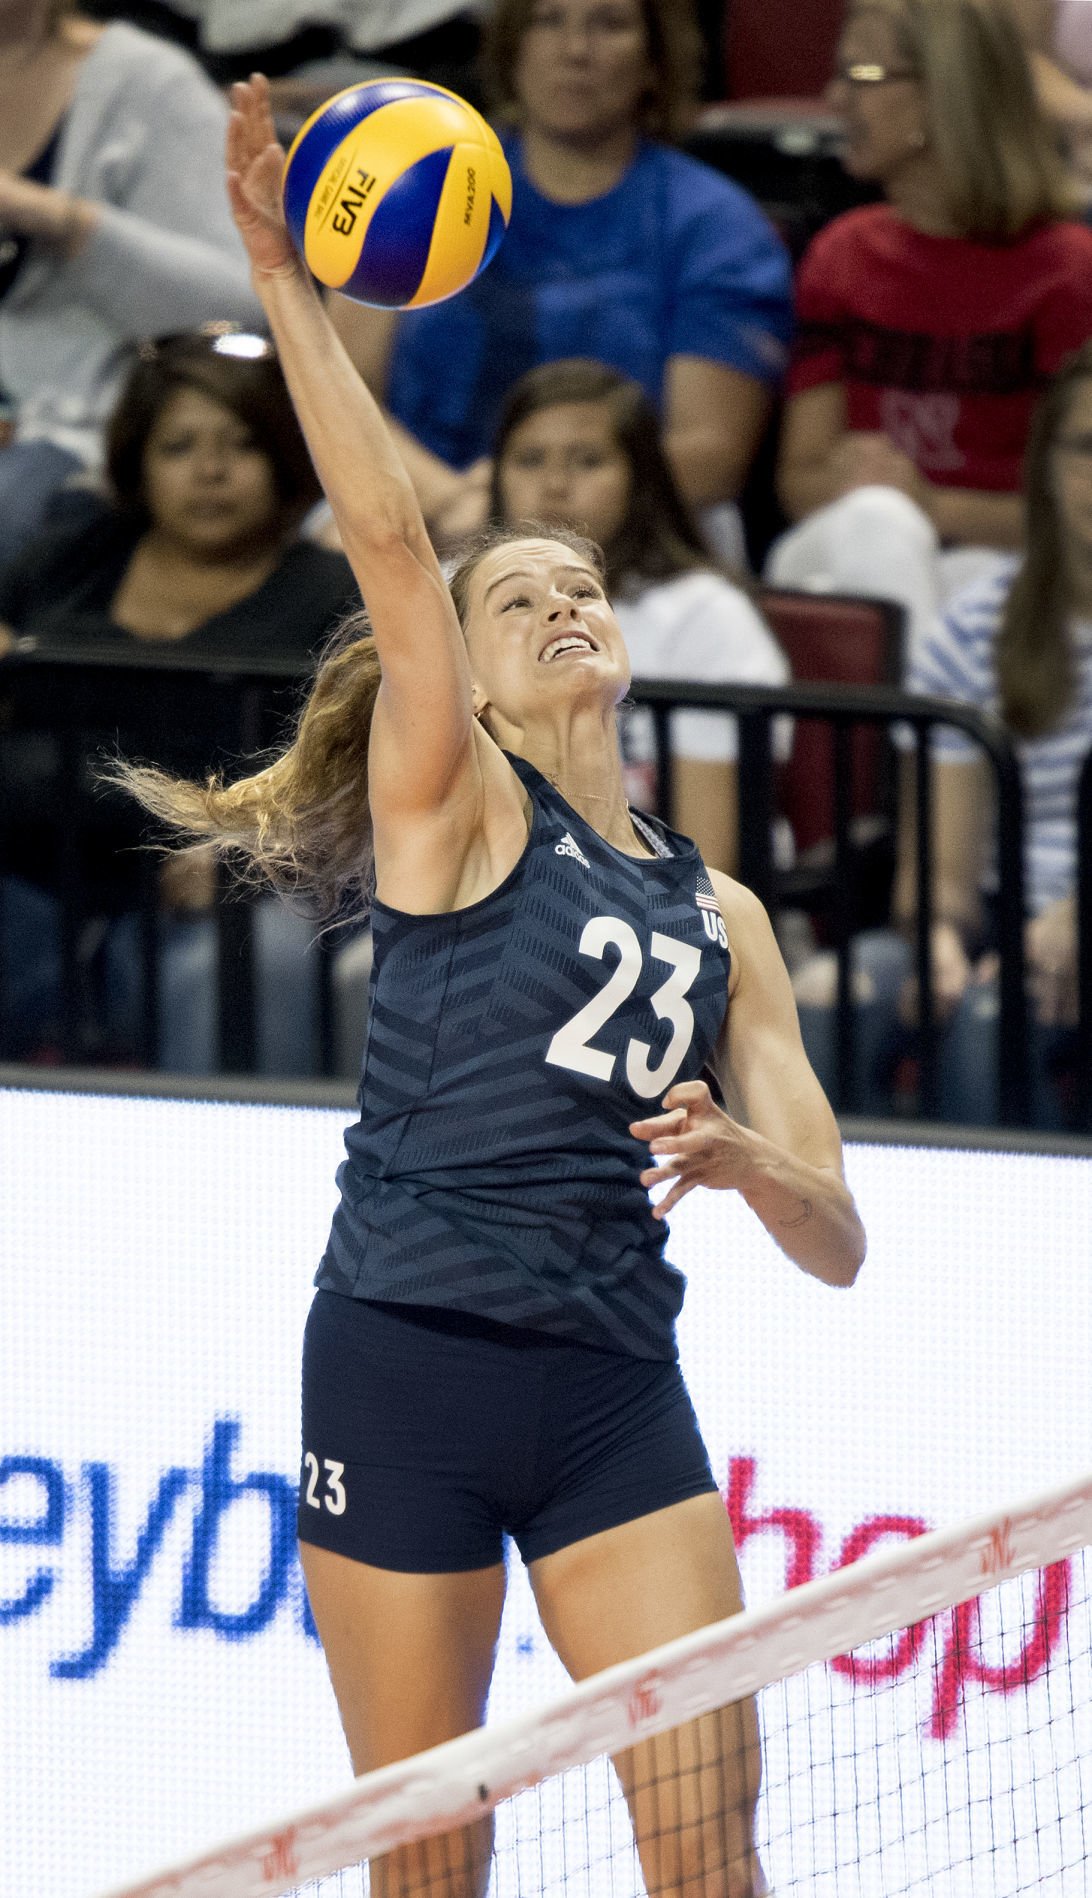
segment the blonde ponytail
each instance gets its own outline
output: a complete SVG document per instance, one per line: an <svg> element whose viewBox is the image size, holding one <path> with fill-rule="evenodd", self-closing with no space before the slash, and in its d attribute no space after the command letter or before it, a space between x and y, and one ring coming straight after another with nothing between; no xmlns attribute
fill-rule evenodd
<svg viewBox="0 0 1092 1898"><path fill-rule="evenodd" d="M367 759L371 723L381 675L378 656L364 615L357 614L344 625L322 660L289 747L265 767L231 784L214 774L202 784L175 778L153 767L119 763L104 774L189 843L211 844L243 880L266 882L282 895L303 899L324 921L368 908L374 854L368 802Z"/></svg>

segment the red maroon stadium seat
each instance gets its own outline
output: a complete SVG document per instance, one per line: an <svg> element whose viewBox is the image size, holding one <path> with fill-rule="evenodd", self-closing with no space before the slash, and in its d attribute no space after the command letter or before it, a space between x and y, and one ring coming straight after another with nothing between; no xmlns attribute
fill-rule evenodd
<svg viewBox="0 0 1092 1898"><path fill-rule="evenodd" d="M757 601L785 651L795 681L897 686L901 680L905 614L894 602L763 587ZM797 719L791 757L779 776L779 807L792 826L801 870L799 898L818 900L829 869L834 828L834 762L831 730L819 720ZM855 855L864 874L869 856L891 857L894 811L894 775L890 741L884 728L859 726L852 738L853 777L851 811ZM866 909L874 909L876 899L861 891Z"/></svg>
<svg viewBox="0 0 1092 1898"><path fill-rule="evenodd" d="M844 11L842 0L778 0L729 0L725 32L726 98L733 99L804 97L814 99L821 97L831 77Z"/></svg>

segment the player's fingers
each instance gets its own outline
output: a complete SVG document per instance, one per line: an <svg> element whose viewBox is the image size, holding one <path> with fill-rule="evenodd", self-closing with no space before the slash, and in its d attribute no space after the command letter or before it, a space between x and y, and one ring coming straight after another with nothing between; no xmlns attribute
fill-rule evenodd
<svg viewBox="0 0 1092 1898"><path fill-rule="evenodd" d="M238 171L230 170L226 173L225 182L229 205L236 222L241 226L252 225L256 222L255 210L244 188L242 179Z"/></svg>
<svg viewBox="0 0 1092 1898"><path fill-rule="evenodd" d="M276 125L269 82L264 74L256 73L251 76L252 95L254 100L256 128L260 131L263 142L268 142L277 138Z"/></svg>
<svg viewBox="0 0 1092 1898"><path fill-rule="evenodd" d="M225 155L228 169L242 175L248 170L253 156L253 149L245 118L240 111L233 109L229 117L225 145Z"/></svg>
<svg viewBox="0 0 1092 1898"><path fill-rule="evenodd" d="M699 1079L673 1085L663 1097L663 1106L667 1109L683 1107L689 1110L699 1109L711 1103L711 1095L707 1084Z"/></svg>
<svg viewBox="0 0 1092 1898"><path fill-rule="evenodd" d="M275 142L267 144L255 160L250 173L256 196L262 201L271 215L280 215L281 199L281 181L284 159L283 149Z"/></svg>
<svg viewBox="0 0 1092 1898"><path fill-rule="evenodd" d="M652 1209L654 1218L663 1219L698 1182L691 1178L681 1177Z"/></svg>
<svg viewBox="0 0 1092 1898"><path fill-rule="evenodd" d="M640 1140L648 1141L685 1124L687 1111L683 1106L669 1113L630 1123L629 1130L634 1137Z"/></svg>
<svg viewBox="0 0 1092 1898"><path fill-rule="evenodd" d="M672 1163L671 1158L666 1158L662 1164L650 1167L641 1172L639 1176L640 1183L648 1189L677 1176L680 1169Z"/></svg>
<svg viewBox="0 0 1092 1898"><path fill-rule="evenodd" d="M237 81L231 86L229 96L232 109L241 122L244 137L250 142L255 138L254 126L258 110L253 87L250 81ZM265 143L264 138L259 138L258 143Z"/></svg>
<svg viewBox="0 0 1092 1898"><path fill-rule="evenodd" d="M677 1131L649 1142L649 1150L651 1154L681 1153L693 1156L706 1150L709 1144L705 1134L698 1132L686 1133Z"/></svg>

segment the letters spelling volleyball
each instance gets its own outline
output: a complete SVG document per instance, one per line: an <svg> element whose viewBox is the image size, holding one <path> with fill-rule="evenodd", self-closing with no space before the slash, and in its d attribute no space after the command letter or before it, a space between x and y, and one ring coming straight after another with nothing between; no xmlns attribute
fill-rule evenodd
<svg viewBox="0 0 1092 1898"><path fill-rule="evenodd" d="M314 276L325 285L363 303L392 308L418 308L441 301L463 289L490 262L507 229L512 200L512 180L501 145L491 127L466 101L444 88L409 78L363 82L337 93L304 123L288 151L283 181L285 215L292 238Z"/></svg>

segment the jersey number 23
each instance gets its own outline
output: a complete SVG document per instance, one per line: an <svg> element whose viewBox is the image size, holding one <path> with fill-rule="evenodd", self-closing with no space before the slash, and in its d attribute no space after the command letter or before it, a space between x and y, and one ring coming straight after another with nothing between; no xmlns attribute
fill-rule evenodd
<svg viewBox="0 0 1092 1898"><path fill-rule="evenodd" d="M611 1076L617 1057L593 1044L593 1038L630 998L641 976L642 954L639 938L630 923L615 916L596 916L585 924L578 947L580 955L602 959L609 948L618 952L618 959L602 988L553 1034L545 1058L547 1063L606 1082ZM653 1051L649 1042L632 1036L625 1049L625 1079L638 1096L650 1100L670 1087L689 1050L694 1030L694 1016L687 997L701 967L701 952L695 945L655 931L649 943L653 959L669 966L670 974L648 999L657 1018L671 1023L671 1040L656 1061L649 1062Z"/></svg>

